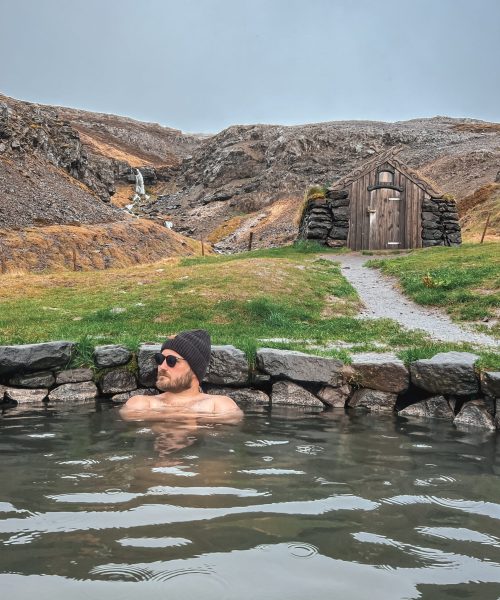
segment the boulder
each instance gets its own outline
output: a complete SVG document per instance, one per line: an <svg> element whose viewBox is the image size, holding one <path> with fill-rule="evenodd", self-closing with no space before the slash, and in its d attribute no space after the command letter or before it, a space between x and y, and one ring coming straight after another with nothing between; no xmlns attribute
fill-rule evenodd
<svg viewBox="0 0 500 600"><path fill-rule="evenodd" d="M231 345L219 345L211 347L211 357L208 370L204 380L209 383L219 385L226 385L243 386L247 384L249 380L249 366L244 352Z"/></svg>
<svg viewBox="0 0 500 600"><path fill-rule="evenodd" d="M68 383L76 383L88 381L93 381L93 370L86 368L80 368L76 369L65 370L57 373L56 378L56 384L60 385Z"/></svg>
<svg viewBox="0 0 500 600"><path fill-rule="evenodd" d="M272 401L272 405L283 405L304 406L324 408L323 402L307 390L300 386L289 381L279 381L273 384L271 397Z"/></svg>
<svg viewBox="0 0 500 600"><path fill-rule="evenodd" d="M295 381L307 381L307 382L328 384L335 387L341 385L342 379L342 370L343 364L340 360L333 358L329 358L311 355L296 351L282 350L266 348L262 348L257 351L256 358L258 368L265 373L274 377L284 378Z"/></svg>
<svg viewBox="0 0 500 600"><path fill-rule="evenodd" d="M155 388L142 388L140 389L136 389L129 391L113 395L111 399L114 403L124 403L130 398L138 395L147 396L158 395L159 391Z"/></svg>
<svg viewBox="0 0 500 600"><path fill-rule="evenodd" d="M429 359L418 360L410 364L411 381L416 386L432 393L450 395L469 395L477 393L479 388L474 366L479 357L474 354L463 352L440 353Z"/></svg>
<svg viewBox="0 0 500 600"><path fill-rule="evenodd" d="M48 389L29 389L9 388L5 388L5 400L15 401L19 404L38 404L47 398L48 394Z"/></svg>
<svg viewBox="0 0 500 600"><path fill-rule="evenodd" d="M137 388L137 383L134 374L125 369L117 369L108 372L103 375L99 383L99 386L102 393L106 395L127 392Z"/></svg>
<svg viewBox="0 0 500 600"><path fill-rule="evenodd" d="M40 372L27 374L19 374L14 376L9 379L9 384L18 387L38 389L43 388L49 388L54 385L56 380L53 373L50 371L44 371Z"/></svg>
<svg viewBox="0 0 500 600"><path fill-rule="evenodd" d="M119 345L103 345L95 347L93 356L95 365L99 368L108 368L120 366L127 364L131 360L132 356L131 351L124 347Z"/></svg>
<svg viewBox="0 0 500 600"><path fill-rule="evenodd" d="M371 411L386 412L392 412L396 403L397 398L397 394L389 392L364 388L356 390L349 401L348 406L352 408L364 408Z"/></svg>
<svg viewBox="0 0 500 600"><path fill-rule="evenodd" d="M48 398L50 403L66 403L71 404L91 402L94 401L98 394L97 386L92 382L82 382L80 383L69 383L61 385L51 391Z"/></svg>
<svg viewBox="0 0 500 600"><path fill-rule="evenodd" d="M143 344L139 347L138 356L139 380L140 385L147 387L155 387L157 376L157 365L154 359L154 354L161 352L161 344Z"/></svg>
<svg viewBox="0 0 500 600"><path fill-rule="evenodd" d="M494 398L500 398L500 371L492 372L485 371L481 373L480 382L481 390L484 395L490 396Z"/></svg>
<svg viewBox="0 0 500 600"><path fill-rule="evenodd" d="M55 369L66 366L70 361L76 349L76 343L65 341L56 341L36 344L5 346L0 346L0 375L22 372L30 372Z"/></svg>
<svg viewBox="0 0 500 600"><path fill-rule="evenodd" d="M459 413L454 420L454 424L460 427L467 428L471 427L491 430L495 429L494 419L488 411L484 403L480 400L474 400L465 403Z"/></svg>
<svg viewBox="0 0 500 600"><path fill-rule="evenodd" d="M211 394L228 396L241 405L269 405L270 401L270 396L263 391L251 388L236 388L222 387L211 385L204 385L203 387L206 393Z"/></svg>
<svg viewBox="0 0 500 600"><path fill-rule="evenodd" d="M410 374L408 370L402 361L392 354L362 353L353 356L352 363L355 380L363 387L378 390L396 393L400 393L408 390Z"/></svg>
<svg viewBox="0 0 500 600"><path fill-rule="evenodd" d="M454 413L447 401L443 396L435 396L415 403L397 412L401 416L411 416L431 418L442 418L452 420L454 419Z"/></svg>
<svg viewBox="0 0 500 600"><path fill-rule="evenodd" d="M348 384L345 384L340 387L325 386L318 392L317 397L325 404L334 408L344 408L348 399L351 394L352 390Z"/></svg>

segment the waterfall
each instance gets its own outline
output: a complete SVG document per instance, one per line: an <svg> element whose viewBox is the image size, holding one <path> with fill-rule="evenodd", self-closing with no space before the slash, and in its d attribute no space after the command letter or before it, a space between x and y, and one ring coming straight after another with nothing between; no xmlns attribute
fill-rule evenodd
<svg viewBox="0 0 500 600"><path fill-rule="evenodd" d="M144 182L142 174L139 169L136 169L136 174L135 178L136 178L135 190L136 194L140 196L144 196L145 195L145 191Z"/></svg>

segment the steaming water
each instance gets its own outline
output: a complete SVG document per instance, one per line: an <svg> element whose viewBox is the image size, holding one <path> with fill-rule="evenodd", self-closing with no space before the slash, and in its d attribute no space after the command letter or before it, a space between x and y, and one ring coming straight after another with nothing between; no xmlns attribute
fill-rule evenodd
<svg viewBox="0 0 500 600"><path fill-rule="evenodd" d="M466 598L497 599L500 595L500 462L496 434L457 431L449 423L334 411L321 414L295 410L250 411L241 425L179 426L122 423L116 409L105 407L98 411L86 408L69 411L7 411L0 421L1 480L0 503L0 587L2 598L17 599L188 599L355 599Z"/></svg>

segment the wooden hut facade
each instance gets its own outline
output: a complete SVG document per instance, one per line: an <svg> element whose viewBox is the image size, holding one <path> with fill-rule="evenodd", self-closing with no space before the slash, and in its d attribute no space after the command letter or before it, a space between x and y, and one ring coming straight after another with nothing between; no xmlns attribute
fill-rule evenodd
<svg viewBox="0 0 500 600"><path fill-rule="evenodd" d="M389 152L371 160L339 180L327 190L326 199L310 201L306 209L301 229L301 237L318 240L330 246L346 246L354 250L404 249L438 245L456 245L461 243L460 230L455 202L443 198L443 194L416 172L405 165Z"/></svg>

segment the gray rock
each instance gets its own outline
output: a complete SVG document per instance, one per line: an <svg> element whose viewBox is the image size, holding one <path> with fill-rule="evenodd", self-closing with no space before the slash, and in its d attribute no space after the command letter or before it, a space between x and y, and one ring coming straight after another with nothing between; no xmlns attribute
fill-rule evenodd
<svg viewBox="0 0 500 600"><path fill-rule="evenodd" d="M328 189L326 193L327 198L332 199L330 200L347 199L348 197L348 191L344 190L336 190Z"/></svg>
<svg viewBox="0 0 500 600"><path fill-rule="evenodd" d="M5 388L5 400L9 400L17 402L19 404L38 404L47 398L48 394L48 389L27 389Z"/></svg>
<svg viewBox="0 0 500 600"><path fill-rule="evenodd" d="M329 206L333 209L336 208L349 206L350 202L351 201L347 198L342 198L344 199L333 199L328 202Z"/></svg>
<svg viewBox="0 0 500 600"><path fill-rule="evenodd" d="M494 419L488 411L484 403L480 400L474 400L465 403L459 413L454 420L454 424L460 427L468 428L471 427L491 430L495 429Z"/></svg>
<svg viewBox="0 0 500 600"><path fill-rule="evenodd" d="M348 235L348 229L346 228L336 227L332 227L331 231L329 233L329 237L334 238L332 239L346 240Z"/></svg>
<svg viewBox="0 0 500 600"><path fill-rule="evenodd" d="M138 395L149 396L158 395L159 393L157 389L153 388L141 388L113 395L111 399L114 403L124 403L130 398Z"/></svg>
<svg viewBox="0 0 500 600"><path fill-rule="evenodd" d="M396 393L400 393L408 390L410 376L408 370L402 360L398 359L394 354L361 353L352 356L352 367L355 373L354 378L361 386L372 389Z"/></svg>
<svg viewBox="0 0 500 600"><path fill-rule="evenodd" d="M474 354L463 352L440 353L429 359L423 359L413 362L410 366L411 380L413 384L420 388L436 394L468 395L477 393L479 388L474 366L479 357Z"/></svg>
<svg viewBox="0 0 500 600"><path fill-rule="evenodd" d="M486 371L481 373L480 382L481 386L481 390L483 394L496 398L500 398L500 372L498 371L495 372L491 371Z"/></svg>
<svg viewBox="0 0 500 600"><path fill-rule="evenodd" d="M205 391L209 394L229 396L231 398L240 405L269 405L270 401L269 395L260 390L249 388L236 388L222 387L211 385L204 386Z"/></svg>
<svg viewBox="0 0 500 600"><path fill-rule="evenodd" d="M263 348L257 351L256 358L258 368L265 373L275 377L281 377L295 381L303 381L333 385L334 387L340 385L342 381L342 374L343 362L337 359L316 356L294 351Z"/></svg>
<svg viewBox="0 0 500 600"><path fill-rule="evenodd" d="M371 411L384 412L393 412L397 398L397 394L378 390L365 389L357 389L349 401L348 406L352 408L364 408Z"/></svg>
<svg viewBox="0 0 500 600"><path fill-rule="evenodd" d="M336 408L344 408L348 399L351 394L352 390L348 384L345 384L340 387L325 386L321 389L317 395L320 400L327 405Z"/></svg>
<svg viewBox="0 0 500 600"><path fill-rule="evenodd" d="M0 375L21 372L29 372L55 369L66 366L70 361L76 349L76 343L65 341L56 341L36 344L5 346L0 346Z"/></svg>
<svg viewBox="0 0 500 600"><path fill-rule="evenodd" d="M431 418L442 418L452 420L454 419L454 413L447 401L443 396L434 396L406 407L397 413L401 416L411 416Z"/></svg>
<svg viewBox="0 0 500 600"><path fill-rule="evenodd" d="M278 381L272 385L272 405L308 406L313 407L324 407L323 403L309 391L298 385L289 381Z"/></svg>
<svg viewBox="0 0 500 600"><path fill-rule="evenodd" d="M422 239L427 240L436 240L442 238L442 233L441 229L430 229L426 228L422 230Z"/></svg>
<svg viewBox="0 0 500 600"><path fill-rule="evenodd" d="M127 392L137 388L137 383L134 374L125 369L117 369L105 373L99 383L99 386L102 393L106 395Z"/></svg>
<svg viewBox="0 0 500 600"><path fill-rule="evenodd" d="M125 347L118 345L103 345L95 347L93 356L95 365L99 368L108 368L120 366L127 364L132 359L132 353Z"/></svg>
<svg viewBox="0 0 500 600"><path fill-rule="evenodd" d="M4 402L5 392L7 388L7 387L0 384L0 403Z"/></svg>
<svg viewBox="0 0 500 600"><path fill-rule="evenodd" d="M49 402L54 403L66 403L71 404L91 402L94 401L98 394L97 386L92 382L82 382L80 383L68 383L59 386L50 392L49 397Z"/></svg>
<svg viewBox="0 0 500 600"><path fill-rule="evenodd" d="M157 365L154 360L154 354L161 352L161 344L143 344L139 347L138 356L139 380L139 384L145 387L155 387L157 376Z"/></svg>
<svg viewBox="0 0 500 600"><path fill-rule="evenodd" d="M27 388L51 388L55 383L56 379L51 371L44 371L30 374L19 374L14 376L9 379L9 385Z"/></svg>
<svg viewBox="0 0 500 600"><path fill-rule="evenodd" d="M249 380L249 366L244 352L231 345L219 345L211 347L211 357L208 370L204 380L209 383L220 385L228 385L243 386L247 384Z"/></svg>
<svg viewBox="0 0 500 600"><path fill-rule="evenodd" d="M427 221L439 222L440 218L439 214L437 214L433 212L423 211L422 214L422 222Z"/></svg>
<svg viewBox="0 0 500 600"><path fill-rule="evenodd" d="M59 372L56 376L56 384L61 385L67 383L76 383L88 381L93 381L93 370L86 368L80 368L78 369L72 369Z"/></svg>

